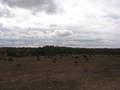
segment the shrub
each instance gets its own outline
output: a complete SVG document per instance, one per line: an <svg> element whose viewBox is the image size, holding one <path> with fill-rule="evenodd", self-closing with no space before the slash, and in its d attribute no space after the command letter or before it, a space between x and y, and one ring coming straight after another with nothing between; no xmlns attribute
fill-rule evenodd
<svg viewBox="0 0 120 90"><path fill-rule="evenodd" d="M17 67L21 67L21 65L19 64L17 64Z"/></svg>
<svg viewBox="0 0 120 90"><path fill-rule="evenodd" d="M40 57L38 55L37 57L37 61L40 61Z"/></svg>
<svg viewBox="0 0 120 90"><path fill-rule="evenodd" d="M85 55L82 56L85 58L87 58L87 56Z"/></svg>
<svg viewBox="0 0 120 90"><path fill-rule="evenodd" d="M75 65L79 64L78 63L78 61L75 61Z"/></svg>
<svg viewBox="0 0 120 90"><path fill-rule="evenodd" d="M56 62L58 60L56 58L52 60L52 62Z"/></svg>
<svg viewBox="0 0 120 90"><path fill-rule="evenodd" d="M80 57L76 56L75 59L78 59Z"/></svg>
<svg viewBox="0 0 120 90"><path fill-rule="evenodd" d="M1 58L0 56L0 60L3 60L2 56Z"/></svg>
<svg viewBox="0 0 120 90"><path fill-rule="evenodd" d="M8 61L13 61L13 59L11 58L9 58Z"/></svg>

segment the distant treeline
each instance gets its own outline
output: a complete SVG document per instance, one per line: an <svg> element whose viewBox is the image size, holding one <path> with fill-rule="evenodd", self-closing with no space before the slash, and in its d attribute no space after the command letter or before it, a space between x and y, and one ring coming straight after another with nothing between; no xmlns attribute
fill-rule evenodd
<svg viewBox="0 0 120 90"><path fill-rule="evenodd" d="M46 46L42 47L34 48L26 47L28 48L23 47L19 48L11 47L4 47L0 48L0 56L10 56L17 57L32 56L40 56L51 55L66 54L87 54L91 55L100 54L115 54L119 55L120 53L120 49L116 49L100 48L74 48L68 47L52 46Z"/></svg>

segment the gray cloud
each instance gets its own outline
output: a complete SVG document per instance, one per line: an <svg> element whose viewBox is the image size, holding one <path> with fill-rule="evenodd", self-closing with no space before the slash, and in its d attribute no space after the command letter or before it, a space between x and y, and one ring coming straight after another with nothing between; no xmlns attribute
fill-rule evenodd
<svg viewBox="0 0 120 90"><path fill-rule="evenodd" d="M23 39L0 39L1 42L0 47L4 47L2 46L7 47L18 47L29 46L33 46L31 45L36 46L34 44L30 44L35 42L33 40Z"/></svg>
<svg viewBox="0 0 120 90"><path fill-rule="evenodd" d="M3 27L3 23L0 23L0 28Z"/></svg>
<svg viewBox="0 0 120 90"><path fill-rule="evenodd" d="M70 40L68 43L66 39L66 41L64 40L61 41L62 42L62 45L73 47L77 47L90 48L112 48L119 47L119 45L120 43L113 40L114 41L109 40L99 39L90 39L84 40L85 39L81 40ZM59 42L60 42L60 41L59 41Z"/></svg>
<svg viewBox="0 0 120 90"><path fill-rule="evenodd" d="M19 27L19 31L18 29L12 29L12 32L11 29L4 28L0 30L0 38L1 44L0 42L0 47L6 46L11 47L27 47L25 46L31 47L35 47L49 45L67 46L74 47L85 47L94 48L101 47L105 48L105 47L109 48L119 47L120 41L116 41L119 39L115 39L119 37L119 33L117 36L116 34L114 35L112 34L108 36L109 38L103 37L107 35L102 33L101 34L96 32L85 32L77 33L79 32L74 32L74 35L72 31L73 30L54 30L38 28L30 28L22 30ZM110 37L115 37L114 39ZM68 36L70 37L67 37Z"/></svg>
<svg viewBox="0 0 120 90"><path fill-rule="evenodd" d="M85 47L94 48L101 47L106 48L104 47L110 48L119 47L120 41L119 42L116 38L114 39L105 39L104 37L104 39L100 37L98 38L96 34L95 38L96 36L96 40L94 37L93 39L92 36L88 34L81 36L83 35L76 34L69 30L54 30L56 31L50 30L45 30L45 32L44 32L39 29L40 30L36 29L33 29L29 31L29 29L28 29L21 31L17 31L15 30L11 32L11 31L7 29L5 30L4 28L3 32L1 29L0 34L0 42L1 40L0 47L6 46L9 47L36 47L48 45L56 45L63 46L80 47ZM53 33L55 36L56 37L52 37ZM62 39L61 39L61 37L65 37L66 38ZM71 37L67 37L65 36L69 36ZM118 37L117 35L116 37Z"/></svg>
<svg viewBox="0 0 120 90"><path fill-rule="evenodd" d="M57 27L57 25L53 24L48 25L51 27Z"/></svg>
<svg viewBox="0 0 120 90"><path fill-rule="evenodd" d="M10 9L6 7L2 7L1 5L0 10L0 17L11 17L15 16L10 10Z"/></svg>
<svg viewBox="0 0 120 90"><path fill-rule="evenodd" d="M119 46L120 43L113 40L112 41L106 40L101 40L97 39L89 40L90 39L86 40L69 40L69 43L68 40L59 39L61 40L53 39L47 39L33 38L33 39L31 38L27 39L29 38L23 39L17 39L13 38L15 39L0 39L1 43L0 42L0 47L6 46L9 47L30 47L28 46L36 47L48 45L52 45L65 46L76 47L91 48L100 48L98 47L103 48L107 48L105 47L110 48L120 47Z"/></svg>
<svg viewBox="0 0 120 90"><path fill-rule="evenodd" d="M104 17L106 18L110 18L116 20L120 19L120 16L118 15L108 15Z"/></svg>
<svg viewBox="0 0 120 90"><path fill-rule="evenodd" d="M69 30L55 30L54 33L56 36L63 37L69 36L73 35L73 32Z"/></svg>
<svg viewBox="0 0 120 90"><path fill-rule="evenodd" d="M39 11L44 11L48 13L55 13L57 11L57 7L54 1L55 0L2 0L2 3L7 4L9 6L14 8L15 7L23 8L33 10L34 13L35 11L35 13Z"/></svg>
<svg viewBox="0 0 120 90"><path fill-rule="evenodd" d="M0 37L3 36L3 32L0 31Z"/></svg>

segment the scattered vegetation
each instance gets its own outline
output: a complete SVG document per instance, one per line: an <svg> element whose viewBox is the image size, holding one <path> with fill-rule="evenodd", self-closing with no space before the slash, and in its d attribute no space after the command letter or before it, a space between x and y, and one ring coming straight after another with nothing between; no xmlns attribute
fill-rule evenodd
<svg viewBox="0 0 120 90"><path fill-rule="evenodd" d="M52 62L56 63L57 59L56 58L52 60Z"/></svg>
<svg viewBox="0 0 120 90"><path fill-rule="evenodd" d="M88 63L89 57L87 55L83 55L84 58L86 63Z"/></svg>
<svg viewBox="0 0 120 90"><path fill-rule="evenodd" d="M2 66L0 66L1 70L1 76L5 78L2 84L5 88L7 84L10 87L15 83L15 86L17 82L19 88L19 82L24 82L20 85L28 84L33 85L32 82L30 83L29 81L35 81L34 85L40 87L43 87L39 85L44 85L43 88L45 88L47 84L48 87L55 86L54 88L50 88L48 89L53 89L57 87L61 87L58 89L62 89L61 86L65 89L64 87L68 86L69 88L67 89L76 90L76 88L71 88L70 86L79 88L80 85L86 83L83 85L83 89L79 89L83 90L85 85L89 85L87 84L90 82L85 82L84 80L90 81L94 80L98 81L97 78L103 79L103 80L97 84L102 83L103 83L103 81L108 80L107 83L113 76L113 80L114 78L118 78L119 74L119 65L120 67L119 61L120 53L120 49L90 49L78 48L60 47L48 46L44 46L46 47L34 48L0 48L0 60ZM10 77L6 79L6 75ZM18 58L18 57L26 57L22 58ZM21 88L21 89L27 89L25 88ZM13 61L14 62L9 62L9 61ZM35 77L39 77L39 79L37 78ZM117 84L119 83L117 80ZM8 88L10 89L14 89L12 88ZM28 57L24 56L30 56ZM29 79L33 78L32 79L32 80ZM9 90L5 89L3 90ZM31 61L33 62L28 62ZM19 89L18 87L17 90Z"/></svg>
<svg viewBox="0 0 120 90"><path fill-rule="evenodd" d="M7 60L9 61L13 61L12 57L11 57Z"/></svg>

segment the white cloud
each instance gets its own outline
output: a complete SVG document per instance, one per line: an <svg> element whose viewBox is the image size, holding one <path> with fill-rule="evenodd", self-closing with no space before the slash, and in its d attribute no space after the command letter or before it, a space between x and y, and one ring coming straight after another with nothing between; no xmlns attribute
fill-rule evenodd
<svg viewBox="0 0 120 90"><path fill-rule="evenodd" d="M13 17L14 15L12 12L12 11L9 7L5 6L4 7L1 3L0 5L0 17Z"/></svg>
<svg viewBox="0 0 120 90"><path fill-rule="evenodd" d="M73 32L69 30L55 30L54 33L55 35L61 37L65 37L73 35Z"/></svg>

